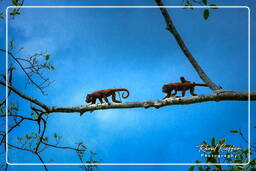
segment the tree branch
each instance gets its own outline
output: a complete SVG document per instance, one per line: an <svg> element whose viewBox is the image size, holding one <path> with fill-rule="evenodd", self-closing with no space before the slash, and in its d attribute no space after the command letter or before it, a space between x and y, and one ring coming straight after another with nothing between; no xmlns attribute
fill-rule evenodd
<svg viewBox="0 0 256 171"><path fill-rule="evenodd" d="M85 151L87 150L80 149L69 147L64 146L60 146L49 144L43 141L41 143L47 146L55 148L66 149L77 151Z"/></svg>
<svg viewBox="0 0 256 171"><path fill-rule="evenodd" d="M22 119L13 126L7 131L7 135L9 133L15 128L21 124L22 121L23 123L24 119L23 117ZM2 138L0 142L0 146L2 144L6 136L6 133L5 133Z"/></svg>
<svg viewBox="0 0 256 171"><path fill-rule="evenodd" d="M7 53L13 58L20 67L30 81L33 85L34 85L40 90L43 95L45 94L41 87L35 82L33 80L26 71L25 69L19 61L13 54L12 52L4 50L5 49L0 49L0 51Z"/></svg>
<svg viewBox="0 0 256 171"><path fill-rule="evenodd" d="M44 162L42 158L39 154L40 153L36 152L35 153L43 165L46 171L48 171L48 169L44 163Z"/></svg>
<svg viewBox="0 0 256 171"><path fill-rule="evenodd" d="M248 92L246 91L223 91L223 92L211 94L209 95L203 95L188 97L173 97L163 100L156 100L140 102L115 103L111 103L110 105L106 103L100 104L87 105L74 107L49 107L48 113L58 113L56 112L64 113L68 113L79 112L81 116L84 112L99 110L108 109L115 109L136 108L142 108L140 107L146 108L153 107L158 109L159 108L167 106L176 105L183 105L192 104L211 101L217 101L215 102L222 101L248 101ZM254 92L250 92L250 100L256 100L256 91L252 91Z"/></svg>
<svg viewBox="0 0 256 171"><path fill-rule="evenodd" d="M176 29L171 19L167 10L164 6L163 2L160 0L155 0L157 4L160 8L162 14L164 18L167 25L167 30L173 35L182 51L187 58L190 62L200 77L212 90L216 92L221 90L222 89L213 82L211 80L206 74L201 67L197 62L187 47L185 43Z"/></svg>
<svg viewBox="0 0 256 171"><path fill-rule="evenodd" d="M244 91L222 91L220 92L207 95L203 95L188 97L173 97L163 100L155 100L140 102L115 103L110 104L110 105L106 103L100 104L86 105L71 107L62 107L48 106L41 102L33 98L26 95L12 86L8 85L9 88L15 93L21 97L45 109L46 110L41 112L54 113L71 113L78 112L81 116L84 112L95 111L93 110L114 109L135 108L139 108L141 107L146 108L153 107L158 108L166 106L175 105L181 105L198 103L212 101L248 101L249 99L249 94L250 96L250 100L256 101L256 91L250 91L252 92ZM1 84L5 86L4 82L0 81L0 85Z"/></svg>
<svg viewBox="0 0 256 171"><path fill-rule="evenodd" d="M26 95L9 84L8 83L8 88L9 88L19 96L25 99L26 100L27 100L41 107L46 110L48 109L47 105L46 105L35 99ZM6 86L6 83L2 81L0 81L0 84L4 86Z"/></svg>

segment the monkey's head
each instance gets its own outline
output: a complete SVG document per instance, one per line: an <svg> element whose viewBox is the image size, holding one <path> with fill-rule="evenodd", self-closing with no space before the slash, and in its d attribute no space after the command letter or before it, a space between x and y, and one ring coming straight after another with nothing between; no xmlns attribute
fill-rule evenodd
<svg viewBox="0 0 256 171"><path fill-rule="evenodd" d="M86 99L87 104L88 103L92 102L92 98L91 94L87 94Z"/></svg>
<svg viewBox="0 0 256 171"><path fill-rule="evenodd" d="M187 80L182 76L181 75L180 79L182 83L186 82Z"/></svg>

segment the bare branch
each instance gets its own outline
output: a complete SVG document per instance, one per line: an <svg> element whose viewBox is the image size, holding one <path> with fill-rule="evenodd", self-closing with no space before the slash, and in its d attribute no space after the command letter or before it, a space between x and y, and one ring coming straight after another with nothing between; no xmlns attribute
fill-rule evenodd
<svg viewBox="0 0 256 171"><path fill-rule="evenodd" d="M48 68L46 69L55 68L49 63L44 63L44 65L38 63L38 62L37 58L45 56L49 56L42 53L36 53L33 55L29 57L25 58L19 58L15 56L14 55L11 51L7 51L3 49L0 49L0 51L5 52L3 53L8 53L14 60L22 70L24 72L28 79L28 83L32 83L35 87L39 89L43 95L46 95L44 91L45 88L49 86L52 82L47 78L44 77L42 72L40 71L43 69ZM42 82L40 83L36 83L33 79L33 75L35 75L40 78ZM28 66L26 67L22 65L24 64L20 62L25 62Z"/></svg>
<svg viewBox="0 0 256 171"><path fill-rule="evenodd" d="M155 0L157 4L160 8L162 14L164 18L167 25L167 30L173 35L177 42L184 54L190 62L202 80L214 91L219 91L222 89L218 86L213 82L211 80L206 74L201 67L197 62L187 47L185 43L176 29L171 19L167 10L164 6L163 2L160 0Z"/></svg>
<svg viewBox="0 0 256 171"><path fill-rule="evenodd" d="M248 92L246 91L223 91L223 92L211 94L209 95L203 95L188 97L173 97L163 100L156 100L140 102L115 103L110 104L110 105L106 103L100 104L87 105L74 107L49 107L48 109L48 113L54 113L58 112L63 113L70 113L79 112L81 116L84 112L99 110L110 109L116 109L137 108L142 108L140 107L147 108L152 107L157 108L174 105L183 105L192 104L211 101L217 101L215 102L222 101L248 101ZM250 100L256 100L256 91L252 91L254 92L250 92Z"/></svg>
<svg viewBox="0 0 256 171"><path fill-rule="evenodd" d="M32 150L25 148L23 148L16 146L13 145L8 143L8 147L9 146L13 148L15 148L19 150L26 151L34 153Z"/></svg>
<svg viewBox="0 0 256 171"><path fill-rule="evenodd" d="M11 72L9 73L9 77L8 82L10 83L7 83L11 85L12 84L13 72L13 70L16 68L13 68L12 66L8 68L8 72ZM6 104L6 97L5 100L2 101L0 105L1 106L5 104ZM9 97L11 92L10 88L8 91L7 97ZM7 80L6 79L6 75L3 75L3 76L5 80L6 82Z"/></svg>
<svg viewBox="0 0 256 171"><path fill-rule="evenodd" d="M103 104L99 104L87 105L71 107L62 107L48 106L37 100L33 98L26 95L10 85L7 86L15 93L21 97L41 107L46 111L42 111L44 112L51 113L72 113L77 112L81 114L81 115L85 112L97 110L110 109L114 109L135 108L139 108L141 107L146 108L153 107L158 108L166 106L175 105L181 105L198 103L212 101L248 101L249 99L249 93L250 95L250 100L256 100L256 91L249 92L247 91L223 91L216 93L208 95L203 95L188 97L182 97L184 98L178 97L179 98L174 97L163 100L156 100L140 102L115 103L110 104L110 105L105 103ZM4 82L0 81L0 85L1 84L5 86ZM36 110L38 109L32 107L32 108Z"/></svg>
<svg viewBox="0 0 256 171"><path fill-rule="evenodd" d="M20 115L16 115L10 114L12 115L8 115L8 117L16 117L21 118L25 120L37 121L37 119L32 119L34 118L25 117ZM6 117L5 113L4 115L2 115L4 114L0 115L0 117Z"/></svg>
<svg viewBox="0 0 256 171"><path fill-rule="evenodd" d="M21 124L22 121L23 123L24 119L23 117L22 119L10 128L7 132L7 134L8 134L15 128ZM1 141L0 142L0 146L2 144L6 136L6 132L2 137Z"/></svg>
<svg viewBox="0 0 256 171"><path fill-rule="evenodd" d="M35 153L43 165L46 171L48 171L48 169L44 163L43 159L42 158L37 151L36 153Z"/></svg>
<svg viewBox="0 0 256 171"><path fill-rule="evenodd" d="M46 122L42 117L41 119L43 122L44 127L41 135L38 142L37 143L37 147L36 145L35 151L37 154L39 147L40 146L44 136L46 128Z"/></svg>
<svg viewBox="0 0 256 171"><path fill-rule="evenodd" d="M39 101L33 98L26 95L12 86L8 84L8 88L9 88L15 93L21 97L41 107L45 109L46 111L48 108L46 105ZM0 81L0 84L4 86L6 86L6 83L2 81Z"/></svg>
<svg viewBox="0 0 256 171"><path fill-rule="evenodd" d="M68 149L76 151L85 151L87 150L80 149L69 147L63 146L59 146L50 144L43 141L42 140L42 144L46 145L47 146L57 148L64 149Z"/></svg>

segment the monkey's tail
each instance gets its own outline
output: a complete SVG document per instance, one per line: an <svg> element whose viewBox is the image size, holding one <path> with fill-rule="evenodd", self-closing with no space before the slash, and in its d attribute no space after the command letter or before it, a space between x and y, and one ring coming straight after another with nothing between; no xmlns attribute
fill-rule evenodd
<svg viewBox="0 0 256 171"><path fill-rule="evenodd" d="M207 87L209 85L206 84L194 83L195 86L203 86Z"/></svg>
<svg viewBox="0 0 256 171"><path fill-rule="evenodd" d="M122 94L122 98L126 98L129 97L129 93L130 94L128 90L124 88L119 88L115 90L117 91L125 91ZM128 94L125 96L125 93L126 92Z"/></svg>

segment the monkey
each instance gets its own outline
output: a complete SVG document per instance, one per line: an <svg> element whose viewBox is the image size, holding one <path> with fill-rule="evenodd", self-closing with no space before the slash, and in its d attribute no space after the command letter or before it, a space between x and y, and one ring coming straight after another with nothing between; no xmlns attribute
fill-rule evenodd
<svg viewBox="0 0 256 171"><path fill-rule="evenodd" d="M109 102L107 97L112 96L112 101L116 103L123 103L120 101L116 100L116 96L115 92L124 91L127 93L126 97L125 95L124 97L124 92L122 94L122 98L127 98L129 95L129 91L127 89L123 88L118 88L116 89L105 89L93 92L93 93L87 95L86 98L86 102L89 103L91 102L91 104L95 104L97 99L99 99L100 103L103 103L103 99L104 99L106 103L110 104L110 102Z"/></svg>
<svg viewBox="0 0 256 171"><path fill-rule="evenodd" d="M182 92L182 97L184 97L186 93L187 90L190 90L190 94L193 96L197 96L198 95L194 93L195 89L195 86L203 86L207 87L207 85L206 84L202 84L188 81L183 77L180 77L180 81L182 82L178 82L166 84L162 87L162 92L167 93L167 94L163 99L169 98L171 96L175 96L179 90L180 91ZM172 91L174 90L174 92L172 95Z"/></svg>

